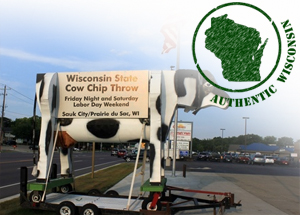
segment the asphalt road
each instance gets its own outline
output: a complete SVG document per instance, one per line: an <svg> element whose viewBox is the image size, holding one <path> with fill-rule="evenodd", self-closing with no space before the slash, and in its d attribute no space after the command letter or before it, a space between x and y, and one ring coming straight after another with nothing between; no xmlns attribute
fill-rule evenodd
<svg viewBox="0 0 300 215"><path fill-rule="evenodd" d="M35 179L31 174L33 166L33 154L24 152L5 152L0 154L0 199L14 195L19 193L20 169L21 166L26 166L28 169L28 181L34 181ZM82 175L91 172L92 152L73 152L74 168L74 172L75 176ZM125 162L123 159L111 156L109 152L96 152L95 161L95 170L101 169L110 166L114 165L121 162ZM56 151L52 162L58 164L58 175L60 172L59 157L59 153Z"/></svg>

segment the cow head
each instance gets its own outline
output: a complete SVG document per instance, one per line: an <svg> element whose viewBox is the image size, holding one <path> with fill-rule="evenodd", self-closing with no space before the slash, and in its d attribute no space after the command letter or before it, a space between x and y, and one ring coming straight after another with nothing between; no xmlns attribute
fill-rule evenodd
<svg viewBox="0 0 300 215"><path fill-rule="evenodd" d="M229 98L228 94L212 85L207 81L201 75L198 71L194 70L177 70L175 74L175 88L178 98L178 108L184 108L185 112L193 111L193 114L196 114L200 109L212 106L218 107L224 109L228 108L228 102L225 102L224 105L217 104L211 101L214 96L217 95L224 98ZM212 74L208 71L204 71L205 75L211 80L216 83L215 79Z"/></svg>

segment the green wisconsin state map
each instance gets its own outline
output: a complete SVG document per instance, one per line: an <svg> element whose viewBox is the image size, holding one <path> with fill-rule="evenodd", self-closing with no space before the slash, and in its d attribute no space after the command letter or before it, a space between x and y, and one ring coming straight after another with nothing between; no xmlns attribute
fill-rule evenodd
<svg viewBox="0 0 300 215"><path fill-rule="evenodd" d="M211 18L211 27L205 31L206 38L205 41L205 48L214 53L216 57L220 59L222 63L223 73L222 71L223 77L229 81L236 82L257 81L261 80L260 70L261 60L263 52L268 40L268 37L262 45L258 48L261 43L260 33L256 29L235 23L233 20L227 18L227 14L220 16Z"/></svg>

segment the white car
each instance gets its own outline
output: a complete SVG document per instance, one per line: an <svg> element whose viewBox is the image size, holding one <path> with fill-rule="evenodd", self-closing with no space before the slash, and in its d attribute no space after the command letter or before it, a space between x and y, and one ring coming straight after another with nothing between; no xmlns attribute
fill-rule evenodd
<svg viewBox="0 0 300 215"><path fill-rule="evenodd" d="M271 156L266 156L264 157L265 161L265 164L274 164L274 158Z"/></svg>

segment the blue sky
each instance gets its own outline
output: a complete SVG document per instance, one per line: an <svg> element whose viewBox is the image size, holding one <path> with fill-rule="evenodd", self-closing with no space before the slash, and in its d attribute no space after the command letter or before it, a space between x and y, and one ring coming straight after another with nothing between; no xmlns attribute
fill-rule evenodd
<svg viewBox="0 0 300 215"><path fill-rule="evenodd" d="M23 1L9 0L0 0L0 90L6 85L12 89L7 91L5 116L12 119L32 116L33 101L35 90L36 73L76 71L143 70L163 69L167 70L176 65L176 48L165 54L161 55L164 38L160 31L163 25L172 22L182 22L180 45L180 69L196 69L192 55L192 39L196 26L205 14L213 8L227 1L179 1L133 1L125 0L121 1L67 0L62 1L54 0L27 0ZM247 133L253 133L262 136L291 137L296 141L300 139L299 124L300 120L299 111L300 103L298 99L300 90L299 59L294 64L293 71L285 84L277 84L276 80L285 62L286 54L284 46L280 63L273 79L265 85L253 92L238 95L230 94L231 98L242 98L256 94L269 87L271 83L276 83L277 92L270 98L253 106L240 108L235 107L224 110L212 107L202 110L195 116L190 113L179 112L179 120L188 121L193 121L195 138L212 138L216 136L221 136L221 128L225 128L224 137L243 135L245 122L241 117L249 117L247 129ZM297 40L299 34L299 16L296 9L297 1L273 1L271 6L268 1L247 1L267 12L277 25L281 35L285 36L280 23L288 19L292 24ZM215 67L209 56L200 56L206 63L208 67ZM283 36L283 46L287 42Z"/></svg>

